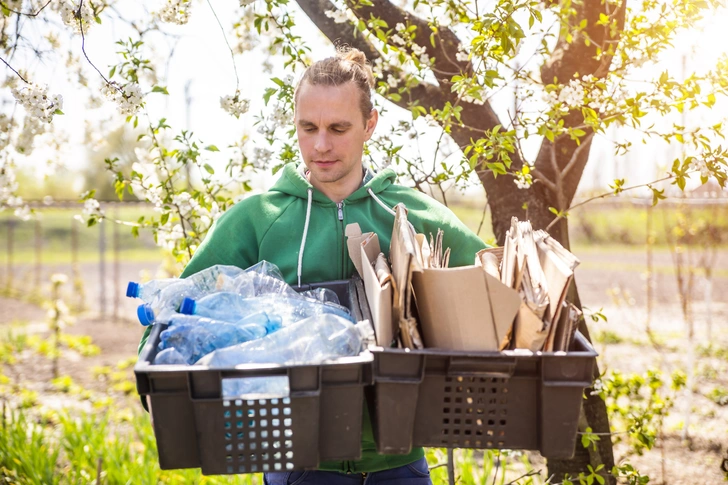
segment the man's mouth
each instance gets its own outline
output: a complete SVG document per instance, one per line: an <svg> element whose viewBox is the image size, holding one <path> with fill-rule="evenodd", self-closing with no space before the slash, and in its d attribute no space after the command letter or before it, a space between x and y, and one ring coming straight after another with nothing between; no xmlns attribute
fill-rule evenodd
<svg viewBox="0 0 728 485"><path fill-rule="evenodd" d="M336 160L318 160L313 162L319 166L325 167L330 166L336 163Z"/></svg>

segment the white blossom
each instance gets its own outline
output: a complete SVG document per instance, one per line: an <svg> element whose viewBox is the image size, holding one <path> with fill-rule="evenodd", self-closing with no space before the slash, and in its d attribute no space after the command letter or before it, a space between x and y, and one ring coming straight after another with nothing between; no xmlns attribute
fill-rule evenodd
<svg viewBox="0 0 728 485"><path fill-rule="evenodd" d="M324 12L326 16L333 19L335 23L345 23L348 19L346 11L342 10L328 10Z"/></svg>
<svg viewBox="0 0 728 485"><path fill-rule="evenodd" d="M95 15L90 3L88 0L84 0L79 12L80 1L72 0L56 0L53 5L53 9L57 11L60 15L64 24L72 28L75 33L81 33L81 27L83 24L83 33L86 34L91 26L95 21Z"/></svg>
<svg viewBox="0 0 728 485"><path fill-rule="evenodd" d="M47 123L51 122L56 111L62 109L63 105L63 99L61 95L54 95L52 96L48 94L48 86L30 83L18 88L13 88L11 91L16 100L24 107L27 113L31 116Z"/></svg>
<svg viewBox="0 0 728 485"><path fill-rule="evenodd" d="M103 86L102 91L106 98L117 103L120 114L128 116L136 114L141 109L144 104L144 97L141 88L138 84L129 82L122 87L113 81Z"/></svg>
<svg viewBox="0 0 728 485"><path fill-rule="evenodd" d="M532 185L533 181L531 174L527 172L526 173L522 172L516 172L515 175L514 182L519 189L528 189Z"/></svg>
<svg viewBox="0 0 728 485"><path fill-rule="evenodd" d="M236 93L234 96L230 95L222 96L220 99L221 108L237 118L241 115L247 112L249 108L249 100L241 98L239 93Z"/></svg>
<svg viewBox="0 0 728 485"><path fill-rule="evenodd" d="M235 24L233 33L234 35L233 51L237 54L242 54L251 50L257 46L260 40L260 37L254 27L255 15L254 9L245 9L239 19ZM272 65L270 70L272 73Z"/></svg>
<svg viewBox="0 0 728 485"><path fill-rule="evenodd" d="M14 207L22 203L22 199L14 195L18 187L18 185L13 168L10 164L5 162L5 163L0 164L0 208L4 205ZM18 202L17 199L21 199Z"/></svg>
<svg viewBox="0 0 728 485"><path fill-rule="evenodd" d="M398 85L398 79L396 78L391 74L389 74L387 78L387 84L392 88L396 88Z"/></svg>
<svg viewBox="0 0 728 485"><path fill-rule="evenodd" d="M254 151L252 159L252 163L255 168L262 169L266 168L270 162L274 153L270 150L266 148L256 147Z"/></svg>
<svg viewBox="0 0 728 485"><path fill-rule="evenodd" d="M103 216L103 212L100 208L100 204L95 198L90 198L84 201L84 207L82 211L84 217L87 219L91 218L93 216Z"/></svg>
<svg viewBox="0 0 728 485"><path fill-rule="evenodd" d="M255 0L240 0L240 6L243 7L244 7L253 3L254 3Z"/></svg>
<svg viewBox="0 0 728 485"><path fill-rule="evenodd" d="M30 220L32 216L32 212L27 204L24 205L16 208L14 212L15 217L16 217L24 221Z"/></svg>
<svg viewBox="0 0 728 485"><path fill-rule="evenodd" d="M406 43L405 41L400 35L396 34L391 37L391 41L395 44L402 45L403 47Z"/></svg>
<svg viewBox="0 0 728 485"><path fill-rule="evenodd" d="M25 155L30 155L34 148L34 141L36 137L44 133L47 125L37 118L29 116L26 116L24 120L23 128L16 140L14 146L16 151Z"/></svg>
<svg viewBox="0 0 728 485"><path fill-rule="evenodd" d="M570 80L568 85L563 86L558 96L558 100L570 108L578 107L582 105L584 100L585 92L584 88L579 80Z"/></svg>
<svg viewBox="0 0 728 485"><path fill-rule="evenodd" d="M157 244L162 247L171 251L176 245L177 241L184 238L184 232L182 227L180 224L176 224L172 227L168 224L160 227L157 233Z"/></svg>
<svg viewBox="0 0 728 485"><path fill-rule="evenodd" d="M467 62L469 59L469 55L467 52L461 51L459 50L456 54L456 60L460 62Z"/></svg>
<svg viewBox="0 0 728 485"><path fill-rule="evenodd" d="M405 25L401 23L397 23L395 27L395 30L398 32L404 32L406 28L406 26Z"/></svg>
<svg viewBox="0 0 728 485"><path fill-rule="evenodd" d="M155 13L158 18L163 22L180 25L186 24L189 20L191 5L191 0L166 0L166 1L161 10Z"/></svg>
<svg viewBox="0 0 728 485"><path fill-rule="evenodd" d="M200 207L199 203L196 199L192 198L188 192L183 192L174 195L172 202L179 210L183 215L187 215L194 210L198 209Z"/></svg>
<svg viewBox="0 0 728 485"><path fill-rule="evenodd" d="M384 64L382 57L377 57L374 61L372 68L373 74L373 75L375 79L384 77L383 76Z"/></svg>
<svg viewBox="0 0 728 485"><path fill-rule="evenodd" d="M690 164L690 169L693 170L700 171L701 177L705 178L709 177L711 173L709 169L705 160L695 158L697 159L692 160Z"/></svg>
<svg viewBox="0 0 728 485"><path fill-rule="evenodd" d="M3 113L0 113L0 151L9 145L11 129L13 128L13 120L9 117Z"/></svg>
<svg viewBox="0 0 728 485"><path fill-rule="evenodd" d="M420 63L425 64L430 64L430 58L428 54L426 53L424 53L420 55L419 59Z"/></svg>
<svg viewBox="0 0 728 485"><path fill-rule="evenodd" d="M414 55L419 57L420 56L426 52L426 48L415 43L413 43L411 47L412 51Z"/></svg>

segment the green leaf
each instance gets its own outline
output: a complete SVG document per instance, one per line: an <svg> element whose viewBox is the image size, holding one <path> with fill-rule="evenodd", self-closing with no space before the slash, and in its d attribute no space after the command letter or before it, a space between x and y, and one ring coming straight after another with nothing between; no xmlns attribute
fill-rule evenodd
<svg viewBox="0 0 728 485"><path fill-rule="evenodd" d="M109 74L109 78L112 78L114 75L116 70L116 66L113 66L110 71Z"/></svg>
<svg viewBox="0 0 728 485"><path fill-rule="evenodd" d="M64 112L62 110L58 109L57 108L54 112L54 114L59 115L64 115Z"/></svg>
<svg viewBox="0 0 728 485"><path fill-rule="evenodd" d="M168 224L167 223L169 219L169 213L163 213L160 218L160 221L162 225Z"/></svg>
<svg viewBox="0 0 728 485"><path fill-rule="evenodd" d="M273 94L274 94L279 90L276 88L266 88L263 98L266 105L270 102L269 101Z"/></svg>
<svg viewBox="0 0 728 485"><path fill-rule="evenodd" d="M169 95L169 92L168 92L166 87L160 86L154 86L152 90L152 92L157 92L162 93L166 95Z"/></svg>
<svg viewBox="0 0 728 485"><path fill-rule="evenodd" d="M208 164L205 164L204 167L206 171L210 174L214 174L214 170L212 166Z"/></svg>
<svg viewBox="0 0 728 485"><path fill-rule="evenodd" d="M209 145L204 149L213 152L219 152L219 149L214 145Z"/></svg>

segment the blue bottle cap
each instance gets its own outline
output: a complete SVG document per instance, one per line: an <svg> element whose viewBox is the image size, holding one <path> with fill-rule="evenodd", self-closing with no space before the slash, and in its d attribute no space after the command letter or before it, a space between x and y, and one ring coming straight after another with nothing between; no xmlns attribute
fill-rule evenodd
<svg viewBox="0 0 728 485"><path fill-rule="evenodd" d="M154 321L155 316L153 310L149 304L141 304L137 309L137 315L140 322L143 326L151 325Z"/></svg>
<svg viewBox="0 0 728 485"><path fill-rule="evenodd" d="M138 297L139 293L139 284L134 282L129 281L126 292L126 296L132 298Z"/></svg>
<svg viewBox="0 0 728 485"><path fill-rule="evenodd" d="M183 314L190 315L194 315L196 308L196 302L191 298L187 297L182 300L179 312Z"/></svg>

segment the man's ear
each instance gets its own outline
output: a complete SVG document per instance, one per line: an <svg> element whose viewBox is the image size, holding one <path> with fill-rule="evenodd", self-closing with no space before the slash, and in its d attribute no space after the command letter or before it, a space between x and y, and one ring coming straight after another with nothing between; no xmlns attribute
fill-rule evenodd
<svg viewBox="0 0 728 485"><path fill-rule="evenodd" d="M374 130L376 127L378 120L378 111L372 108L370 116L366 123L365 130L365 141L369 140L373 134Z"/></svg>

